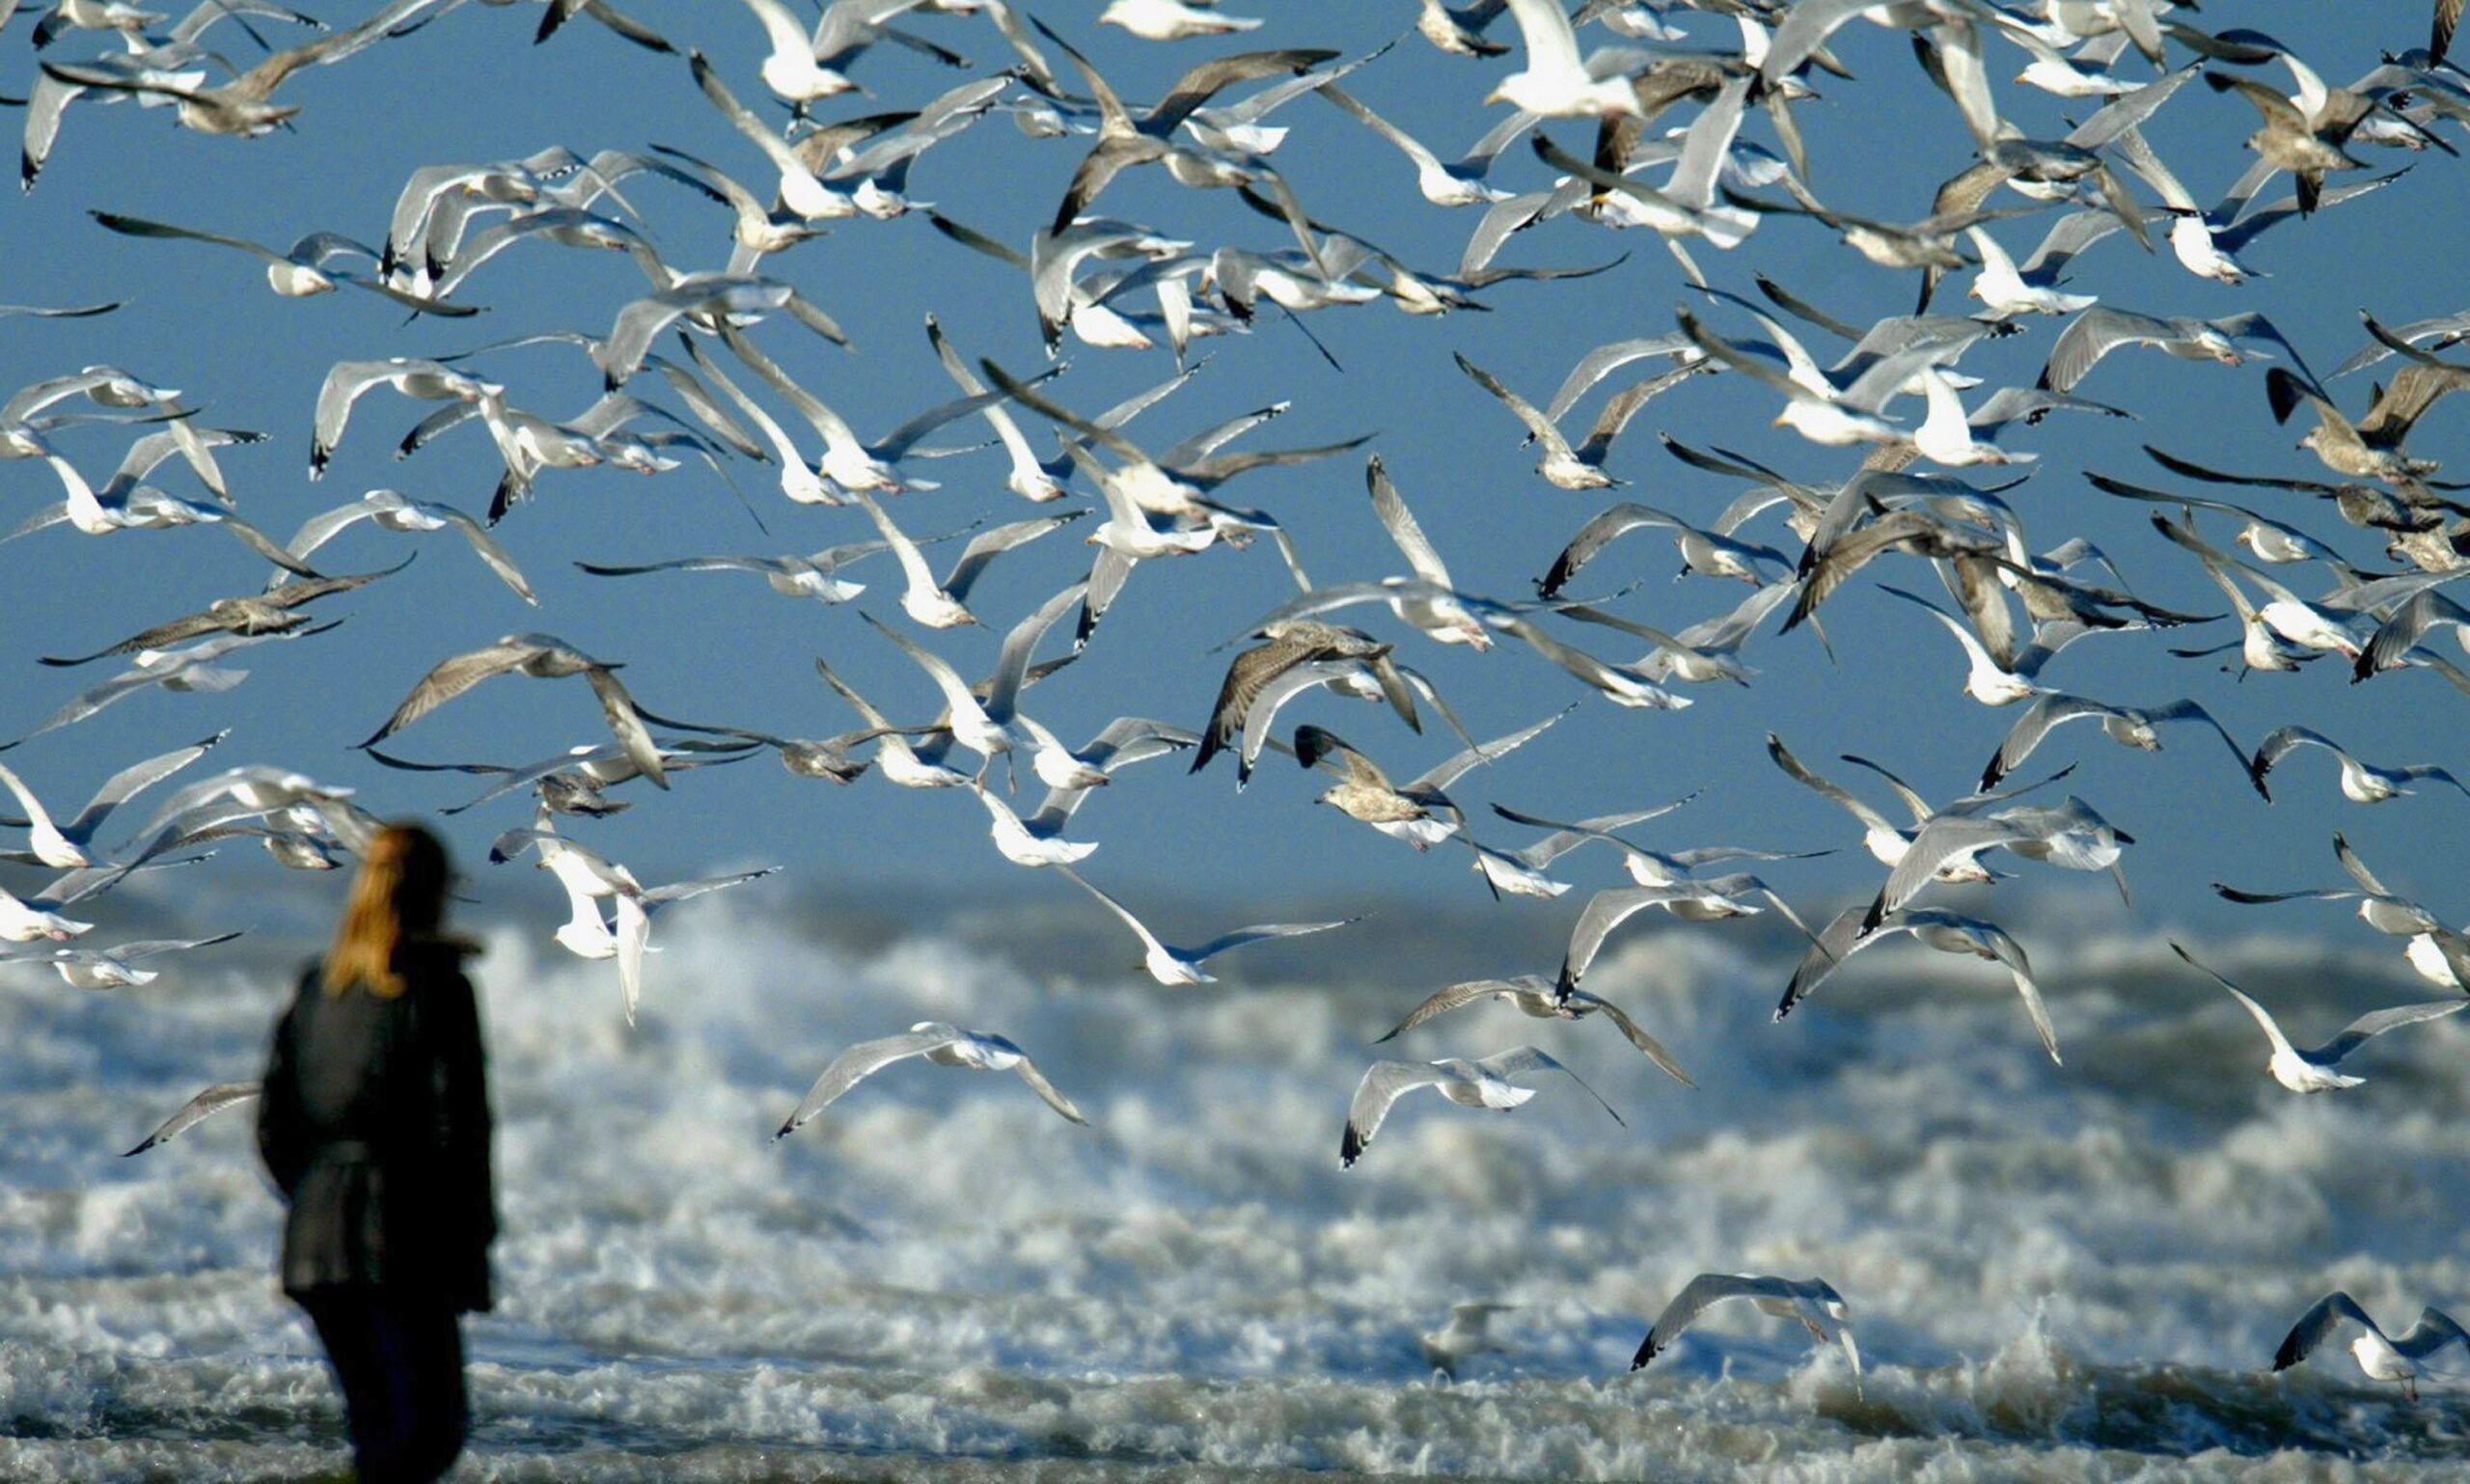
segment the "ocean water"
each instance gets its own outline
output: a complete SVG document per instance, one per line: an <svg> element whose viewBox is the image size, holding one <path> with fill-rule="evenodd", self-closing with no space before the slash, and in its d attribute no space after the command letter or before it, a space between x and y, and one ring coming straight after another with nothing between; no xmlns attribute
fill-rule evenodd
<svg viewBox="0 0 2470 1484"><path fill-rule="evenodd" d="M1626 1129L1558 1078L1508 1115L1408 1098L1354 1170L1337 1168L1337 1135L1371 1039L1446 977L1520 969L1535 933L1392 912L1333 938L1228 962L1225 984L1168 992L1120 969L1128 945L1072 913L993 912L909 932L744 892L664 917L641 1026L623 1026L611 965L578 963L546 942L546 920L493 926L480 967L500 1123L500 1307L468 1327L478 1432L457 1478L511 1480L1149 1480L1406 1475L1531 1479L2457 1480L2470 1457L2470 1384L2432 1380L2415 1406L2332 1353L2280 1377L2265 1369L2284 1329L2337 1285L2396 1325L2426 1304L2470 1305L2470 1029L2452 1019L2390 1035L2360 1058L2365 1087L2303 1100L2265 1080L2263 1038L2230 1001L2083 897L2002 904L2045 981L2068 1064L2049 1064L1996 967L1896 946L1865 953L1784 1025L1769 1020L1794 953L1757 923L1633 931L1589 977L1669 1045L1701 1086L1665 1081L1602 1023L1538 1023L1496 1005L1441 1018L1382 1052L1474 1056L1531 1040L1578 1068L1629 1120ZM294 948L271 934L191 959L150 987L97 995L13 969L0 993L0 1478L249 1480L326 1477L343 1466L339 1405L309 1333L270 1281L278 1218L238 1112L136 1160L117 1156L202 1085L254 1075ZM896 1065L781 1144L770 1134L837 1048L932 1017L1012 1034L1094 1122L1071 1128L1007 1076ZM2382 946L2262 937L2189 945L2281 1011L2303 1040L2374 1004L2424 998ZM1667 1296L1704 1269L1825 1276L1851 1302L1867 1373L1742 1305L1715 1310L1643 1373L1627 1360ZM1453 1385L1426 1372L1414 1337L1471 1299L1517 1305Z"/></svg>

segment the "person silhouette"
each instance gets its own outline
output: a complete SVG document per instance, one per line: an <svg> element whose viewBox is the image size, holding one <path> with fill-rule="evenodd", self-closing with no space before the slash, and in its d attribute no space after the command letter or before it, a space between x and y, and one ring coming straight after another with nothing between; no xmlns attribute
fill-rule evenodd
<svg viewBox="0 0 2470 1484"><path fill-rule="evenodd" d="M402 822L382 828L368 844L330 952L306 968L273 1037L257 1129L261 1156L288 1206L281 1256L280 1284L315 1325L343 1392L358 1476L366 1484L434 1480L462 1451L469 1423L459 1315L493 1307L487 1248L497 1232L484 1053L475 994L461 964L476 947L440 932L450 870L443 846L425 828Z"/></svg>

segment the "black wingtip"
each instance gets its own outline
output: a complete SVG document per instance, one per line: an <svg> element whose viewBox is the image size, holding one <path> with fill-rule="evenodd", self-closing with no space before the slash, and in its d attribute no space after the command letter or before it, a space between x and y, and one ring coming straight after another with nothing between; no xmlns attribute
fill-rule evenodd
<svg viewBox="0 0 2470 1484"><path fill-rule="evenodd" d="M1634 1355L1630 1368L1633 1371L1643 1368L1655 1359L1660 1350L1651 1333Z"/></svg>
<svg viewBox="0 0 2470 1484"><path fill-rule="evenodd" d="M1341 1143L1341 1161L1342 1168L1352 1168L1359 1157L1364 1147L1364 1142L1354 1124L1350 1121L1344 1131Z"/></svg>

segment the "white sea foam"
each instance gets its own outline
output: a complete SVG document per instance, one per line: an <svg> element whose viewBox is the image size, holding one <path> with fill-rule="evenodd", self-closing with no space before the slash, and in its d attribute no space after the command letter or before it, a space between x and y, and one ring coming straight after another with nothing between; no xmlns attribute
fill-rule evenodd
<svg viewBox="0 0 2470 1484"><path fill-rule="evenodd" d="M2278 1378L2264 1371L2282 1326L2330 1285L2395 1318L2470 1297L2470 1101L2458 1073L2470 1031L2447 1020L2376 1042L2355 1092L2300 1100L2268 1084L2253 1026L2151 940L2017 923L2046 982L2069 1063L2048 1064L1996 969L1897 947L1852 965L1782 1027L1768 1024L1790 945L1721 927L1635 934L1589 978L1665 1040L1702 1084L1694 1093L1660 1078L1606 1029L1469 1009L1380 1050L1406 1057L1480 1053L1532 1038L1571 1062L1625 1113L1626 1131L1564 1085L1507 1117L1405 1102L1356 1170L1337 1168L1338 1126L1374 1035L1434 984L1384 977L1386 954L1325 954L1296 962L1358 963L1349 983L1253 978L1190 991L957 930L851 945L760 902L721 898L664 921L642 1026L624 1029L611 967L568 959L533 923L494 930L481 968L500 1128L500 1311L471 1326L479 1438L470 1476L496 1479L1118 1478L1412 1472L1529 1478L2318 1479L2458 1476L2470 1390L2435 1383L2415 1408L2331 1360ZM106 995L14 974L0 1002L0 1476L72 1480L297 1478L334 1465L341 1424L317 1351L269 1279L277 1216L236 1113L130 1162L115 1156L205 1082L253 1076L288 976L264 949ZM932 1017L1011 1033L1096 1125L1072 1129L1008 1078L898 1065L778 1146L769 1133L837 1047ZM1849 1297L1872 1369L1857 1392L1840 1357L1754 1313L1713 1313L1648 1373L1626 1371L1646 1321L1683 1279L1708 1267L1825 1275ZM2388 965L2264 940L2196 947L2308 1026L2413 995ZM1518 1304L1497 1328L1510 1353L1471 1359L1454 1387L1424 1374L1413 1338L1469 1297Z"/></svg>

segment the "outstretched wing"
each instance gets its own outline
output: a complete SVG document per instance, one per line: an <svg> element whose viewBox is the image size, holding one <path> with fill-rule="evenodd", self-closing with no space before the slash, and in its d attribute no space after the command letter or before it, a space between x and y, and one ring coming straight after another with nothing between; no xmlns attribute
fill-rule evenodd
<svg viewBox="0 0 2470 1484"><path fill-rule="evenodd" d="M1447 1081L1449 1074L1432 1063L1383 1061L1372 1065L1361 1079L1352 1100L1341 1144L1341 1168L1350 1168L1369 1144L1396 1099L1412 1089Z"/></svg>
<svg viewBox="0 0 2470 1484"><path fill-rule="evenodd" d="M1015 1062L1014 1069L1025 1083L1044 1101L1057 1112L1073 1123L1087 1126L1089 1121L1073 1103L1057 1090L1025 1054Z"/></svg>
<svg viewBox="0 0 2470 1484"><path fill-rule="evenodd" d="M2272 1370L2284 1370L2304 1360L2346 1320L2355 1321L2366 1329L2380 1335L2382 1332L2348 1294L2338 1290L2321 1299L2302 1315L2286 1337L2275 1354Z"/></svg>
<svg viewBox="0 0 2470 1484"><path fill-rule="evenodd" d="M1521 987L1503 979L1477 979L1453 984L1434 993L1408 1014L1396 1027L1378 1038L1373 1044L1384 1043L1436 1017L1487 998L1515 996Z"/></svg>
<svg viewBox="0 0 2470 1484"><path fill-rule="evenodd" d="M867 1077L887 1066L961 1039L961 1033L949 1026L937 1026L925 1031L914 1031L851 1046L830 1063L775 1136L784 1138Z"/></svg>
<svg viewBox="0 0 2470 1484"><path fill-rule="evenodd" d="M123 1157L131 1157L145 1152L178 1136L214 1113L258 1097L261 1092L261 1085L255 1082L219 1084L206 1087L175 1113L142 1141L125 1152Z"/></svg>
<svg viewBox="0 0 2470 1484"><path fill-rule="evenodd" d="M2443 1002L2424 1003L2389 1007L2361 1016L2313 1055L2313 1058L2336 1063L2350 1055L2368 1040L2390 1030L2453 1014L2470 1005L2470 1000L2454 1000Z"/></svg>
<svg viewBox="0 0 2470 1484"><path fill-rule="evenodd" d="M1669 1302L1649 1332L1633 1360L1632 1369L1643 1367L1668 1347L1709 1306L1728 1299L1743 1298L1792 1301L1790 1285L1780 1278L1742 1275L1708 1273L1694 1278Z"/></svg>

